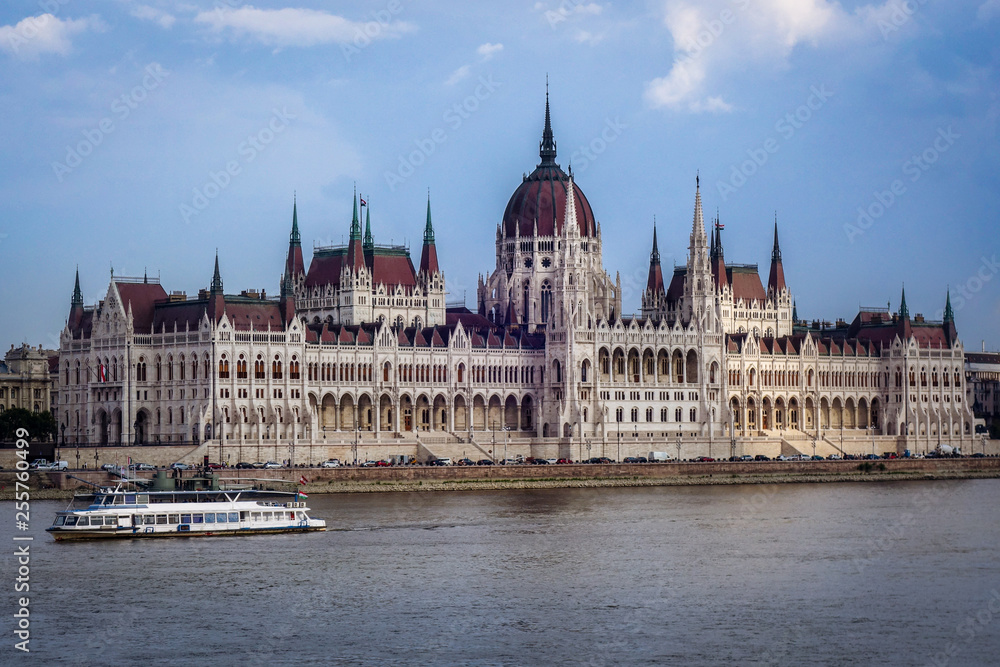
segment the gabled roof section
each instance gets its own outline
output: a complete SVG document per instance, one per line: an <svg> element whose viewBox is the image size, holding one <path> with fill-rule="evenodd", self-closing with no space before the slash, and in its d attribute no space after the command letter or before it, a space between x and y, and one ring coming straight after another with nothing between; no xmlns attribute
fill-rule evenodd
<svg viewBox="0 0 1000 667"><path fill-rule="evenodd" d="M135 333L147 334L152 332L156 302L168 296L160 284L156 283L136 282L122 282L116 281L115 285L121 300L123 309L127 312L131 306L133 321L133 329Z"/></svg>

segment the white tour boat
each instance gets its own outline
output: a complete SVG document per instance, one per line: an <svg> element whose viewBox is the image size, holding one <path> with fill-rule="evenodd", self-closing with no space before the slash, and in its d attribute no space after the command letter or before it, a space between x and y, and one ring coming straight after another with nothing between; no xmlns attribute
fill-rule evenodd
<svg viewBox="0 0 1000 667"><path fill-rule="evenodd" d="M76 495L66 510L58 512L52 525L47 530L57 540L81 539L243 535L252 534L321 531L326 529L326 521L309 517L306 503L298 501L298 493L254 490L191 490L157 491L129 489L120 484L117 488L103 488L93 493Z"/></svg>

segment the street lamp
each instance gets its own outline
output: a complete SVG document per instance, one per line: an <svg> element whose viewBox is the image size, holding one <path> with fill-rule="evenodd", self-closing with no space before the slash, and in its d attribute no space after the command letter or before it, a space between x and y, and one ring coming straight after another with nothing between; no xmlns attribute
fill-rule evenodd
<svg viewBox="0 0 1000 667"><path fill-rule="evenodd" d="M872 442L872 455L875 456L876 450L875 438L876 428L874 424L871 426Z"/></svg>
<svg viewBox="0 0 1000 667"><path fill-rule="evenodd" d="M620 428L621 424L621 420L617 420L617 442L618 458L620 461L620 453L621 433Z"/></svg>
<svg viewBox="0 0 1000 667"><path fill-rule="evenodd" d="M504 458L506 461L507 455L508 433L510 429L509 425L503 427L504 433Z"/></svg>
<svg viewBox="0 0 1000 667"><path fill-rule="evenodd" d="M677 461L680 462L681 458L681 435L682 427L679 423L678 428L678 432L676 441L677 457Z"/></svg>

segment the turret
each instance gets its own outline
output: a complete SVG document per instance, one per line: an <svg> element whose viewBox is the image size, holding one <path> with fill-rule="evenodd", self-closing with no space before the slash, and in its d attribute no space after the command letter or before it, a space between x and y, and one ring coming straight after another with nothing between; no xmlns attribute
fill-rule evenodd
<svg viewBox="0 0 1000 667"><path fill-rule="evenodd" d="M213 323L217 323L221 317L225 309L225 302L223 292L223 283L221 277L219 266L218 252L216 252L215 261L214 272L209 292L208 301L208 314Z"/></svg>
<svg viewBox="0 0 1000 667"><path fill-rule="evenodd" d="M353 213L350 231L346 265L356 272L365 268L361 229L358 213L358 200L356 190L355 190L353 201Z"/></svg>
<svg viewBox="0 0 1000 667"><path fill-rule="evenodd" d="M957 339L957 329L954 320L954 314L950 299L950 288L946 293L946 302L943 319L943 324L949 345L953 345Z"/></svg>
<svg viewBox="0 0 1000 667"><path fill-rule="evenodd" d="M778 238L777 222L775 217L773 246L768 284L768 294L776 296L782 290L786 289L785 279L784 275Z"/></svg>
<svg viewBox="0 0 1000 667"><path fill-rule="evenodd" d="M429 275L440 272L436 251L435 238L431 216L431 210L429 194L428 194L425 229L424 230L419 270Z"/></svg>
<svg viewBox="0 0 1000 667"><path fill-rule="evenodd" d="M293 213L292 226L289 241L289 247L286 260L285 275L294 282L305 273L304 264L301 246L301 239L297 222L297 202L293 196Z"/></svg>
<svg viewBox="0 0 1000 667"><path fill-rule="evenodd" d="M71 301L71 308L68 321L69 328L74 331L79 327L84 312L82 292L80 287L79 270L77 267L75 281L75 285Z"/></svg>
<svg viewBox="0 0 1000 667"><path fill-rule="evenodd" d="M539 147L540 160L539 167L548 166L559 167L555 161L556 155L556 144L551 126L549 104L548 84L546 81L546 97L545 116L543 133L543 137Z"/></svg>
<svg viewBox="0 0 1000 667"><path fill-rule="evenodd" d="M723 245L721 239L721 232L724 227L721 223L717 214L714 226L711 260L713 280L716 288L720 290L728 285L728 277L725 264Z"/></svg>

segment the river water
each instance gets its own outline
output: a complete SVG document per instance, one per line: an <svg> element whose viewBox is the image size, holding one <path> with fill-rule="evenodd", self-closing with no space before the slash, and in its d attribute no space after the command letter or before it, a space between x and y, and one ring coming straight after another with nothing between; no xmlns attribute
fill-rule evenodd
<svg viewBox="0 0 1000 667"><path fill-rule="evenodd" d="M312 514L326 518L332 531L314 534L55 544L43 531L62 502L33 501L31 531L31 654L24 661L37 664L364 665L610 665L614 664L745 665L996 665L1000 659L1000 480L968 481L369 494L310 496ZM12 664L15 562L8 547L3 563L7 582L0 664ZM0 538L14 545L12 502Z"/></svg>

